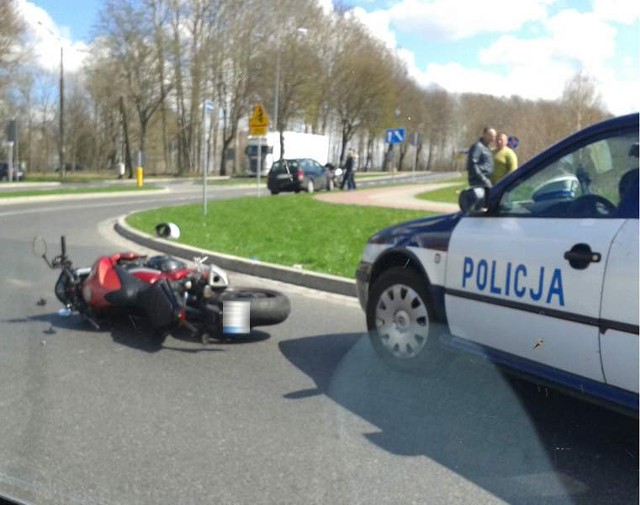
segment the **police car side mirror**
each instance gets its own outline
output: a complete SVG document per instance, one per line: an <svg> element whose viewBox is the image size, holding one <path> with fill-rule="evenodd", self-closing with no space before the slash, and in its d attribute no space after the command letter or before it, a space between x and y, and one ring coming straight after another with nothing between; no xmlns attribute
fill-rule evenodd
<svg viewBox="0 0 640 505"><path fill-rule="evenodd" d="M488 205L488 196L489 192L488 188L482 187L473 187L460 192L458 203L460 208L464 214L470 214L479 213L486 209Z"/></svg>

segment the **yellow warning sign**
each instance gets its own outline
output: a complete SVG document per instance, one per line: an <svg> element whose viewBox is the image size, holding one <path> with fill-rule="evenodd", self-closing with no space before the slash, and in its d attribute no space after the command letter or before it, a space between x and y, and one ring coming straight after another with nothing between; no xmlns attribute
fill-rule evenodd
<svg viewBox="0 0 640 505"><path fill-rule="evenodd" d="M252 115L249 121L249 126L252 128L265 128L269 126L269 118L264 108L260 103L254 106Z"/></svg>

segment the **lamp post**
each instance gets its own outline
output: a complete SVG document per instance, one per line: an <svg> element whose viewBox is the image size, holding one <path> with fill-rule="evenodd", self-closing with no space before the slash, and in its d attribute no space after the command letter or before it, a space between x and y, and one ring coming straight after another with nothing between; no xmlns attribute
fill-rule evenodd
<svg viewBox="0 0 640 505"><path fill-rule="evenodd" d="M63 46L61 43L60 48L60 66L59 89L59 148L58 146L59 153L60 175L63 180L65 176L64 143L65 138L64 119L64 57Z"/></svg>
<svg viewBox="0 0 640 505"><path fill-rule="evenodd" d="M276 75L275 82L274 101L273 124L277 132L279 130L278 121L279 99L280 76L281 62L281 41L278 35L277 43L276 66ZM299 27L295 32L305 35L308 33L308 29L303 27Z"/></svg>
<svg viewBox="0 0 640 505"><path fill-rule="evenodd" d="M8 182L12 182L14 170L13 165L13 153L14 141L3 141L3 146L8 148L7 165L7 178Z"/></svg>
<svg viewBox="0 0 640 505"><path fill-rule="evenodd" d="M40 20L38 24L43 27L53 36L57 38L60 45L60 64L59 87L59 127L58 148L60 171L60 177L64 180L65 174L64 149L65 132L64 125L64 51L61 37L55 34L49 27L44 25Z"/></svg>

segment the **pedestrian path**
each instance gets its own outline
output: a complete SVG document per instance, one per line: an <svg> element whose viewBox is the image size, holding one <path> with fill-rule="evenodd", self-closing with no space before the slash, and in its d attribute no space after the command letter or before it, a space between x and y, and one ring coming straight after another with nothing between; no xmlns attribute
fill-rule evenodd
<svg viewBox="0 0 640 505"><path fill-rule="evenodd" d="M446 213L456 212L460 209L457 204L438 202L432 202L417 198L416 195L427 191L432 191L456 185L454 183L431 183L427 184L417 184L351 191L340 191L318 194L315 199L329 203L387 207L396 208L421 210Z"/></svg>

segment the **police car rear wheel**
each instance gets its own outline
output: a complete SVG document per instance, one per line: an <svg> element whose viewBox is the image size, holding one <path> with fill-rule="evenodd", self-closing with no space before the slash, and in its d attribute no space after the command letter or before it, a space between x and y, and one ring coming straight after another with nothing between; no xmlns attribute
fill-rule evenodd
<svg viewBox="0 0 640 505"><path fill-rule="evenodd" d="M426 373L441 359L442 353L437 343L436 326L433 319L431 304L426 289L426 283L414 270L402 268L393 268L383 273L377 280L372 287L367 308L367 323L372 344L378 355L387 363L400 371L416 373Z"/></svg>

